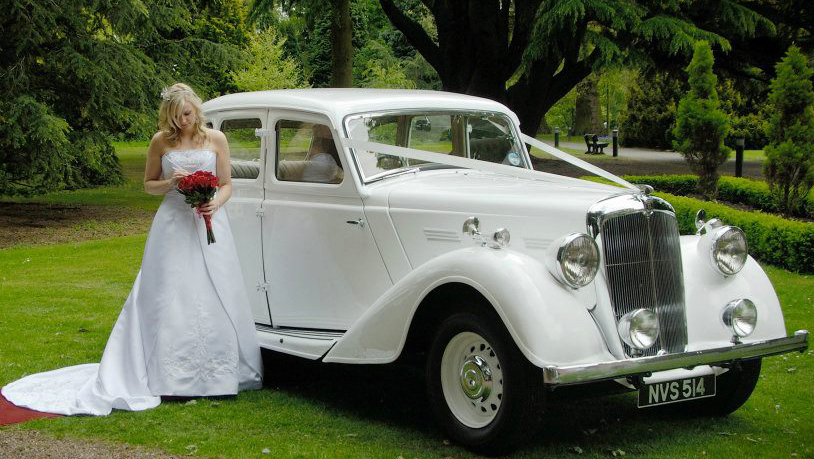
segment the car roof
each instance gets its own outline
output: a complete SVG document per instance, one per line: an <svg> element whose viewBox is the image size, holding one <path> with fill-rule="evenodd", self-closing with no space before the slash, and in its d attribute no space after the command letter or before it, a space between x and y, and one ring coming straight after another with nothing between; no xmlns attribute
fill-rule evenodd
<svg viewBox="0 0 814 459"><path fill-rule="evenodd" d="M309 89L289 89L249 92L229 94L212 99L203 104L204 111L209 113L227 110L235 110L253 108L278 108L308 111L322 113L332 118L336 123L340 123L347 115L359 113L398 109L432 109L479 110L504 113L510 117L515 123L519 123L517 116L505 106L492 100L468 95L439 91L419 90L356 88L311 88Z"/></svg>

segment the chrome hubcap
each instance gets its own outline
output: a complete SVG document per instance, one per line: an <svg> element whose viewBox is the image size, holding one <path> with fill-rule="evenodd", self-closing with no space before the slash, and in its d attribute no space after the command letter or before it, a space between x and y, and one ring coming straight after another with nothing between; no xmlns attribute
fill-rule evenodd
<svg viewBox="0 0 814 459"><path fill-rule="evenodd" d="M471 428L482 428L489 424L496 416L501 406L503 394L503 376L500 362L490 343L481 336L472 332L463 332L456 335L448 342L441 361L441 383L445 399L453 415L463 424Z"/></svg>
<svg viewBox="0 0 814 459"><path fill-rule="evenodd" d="M476 355L464 361L460 372L461 386L467 396L471 399L487 399L491 393L492 385L492 375L491 370L487 362L481 357Z"/></svg>

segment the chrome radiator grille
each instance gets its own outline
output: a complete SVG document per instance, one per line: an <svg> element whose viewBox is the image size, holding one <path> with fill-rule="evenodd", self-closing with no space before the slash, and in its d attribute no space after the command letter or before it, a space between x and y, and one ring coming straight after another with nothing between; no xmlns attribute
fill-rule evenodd
<svg viewBox="0 0 814 459"><path fill-rule="evenodd" d="M605 219L600 228L601 239L606 268L607 284L617 323L624 314L640 308L647 308L656 312L661 330L658 342L638 355L655 355L660 349L670 353L685 351L687 337L682 268L677 222L674 215L668 212L648 210L622 214ZM627 355L633 355L632 349L623 343Z"/></svg>

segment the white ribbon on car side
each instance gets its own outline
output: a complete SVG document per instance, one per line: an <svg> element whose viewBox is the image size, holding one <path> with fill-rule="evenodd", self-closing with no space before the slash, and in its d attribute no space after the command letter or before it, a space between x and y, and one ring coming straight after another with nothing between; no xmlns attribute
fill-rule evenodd
<svg viewBox="0 0 814 459"><path fill-rule="evenodd" d="M343 147L406 158L443 164L463 168L534 180L547 179L558 182L578 180L555 174L473 159L390 145L379 143L339 137ZM526 135L521 135L524 141L574 165L585 170L634 190L639 190L637 187L618 177L591 164L560 151ZM591 186L583 181L579 181L582 186ZM541 149L540 145L546 147Z"/></svg>

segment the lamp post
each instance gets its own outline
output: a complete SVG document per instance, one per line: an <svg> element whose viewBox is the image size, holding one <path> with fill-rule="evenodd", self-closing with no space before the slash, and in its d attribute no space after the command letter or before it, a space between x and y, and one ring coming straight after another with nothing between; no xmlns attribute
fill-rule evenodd
<svg viewBox="0 0 814 459"><path fill-rule="evenodd" d="M555 148L559 148L559 128L557 125L554 129L554 138Z"/></svg>
<svg viewBox="0 0 814 459"><path fill-rule="evenodd" d="M618 155L618 129L613 129L612 132L612 145L613 157L617 157Z"/></svg>
<svg viewBox="0 0 814 459"><path fill-rule="evenodd" d="M745 137L739 137L735 139L736 161L736 166L735 177L742 177L743 161L745 142Z"/></svg>

